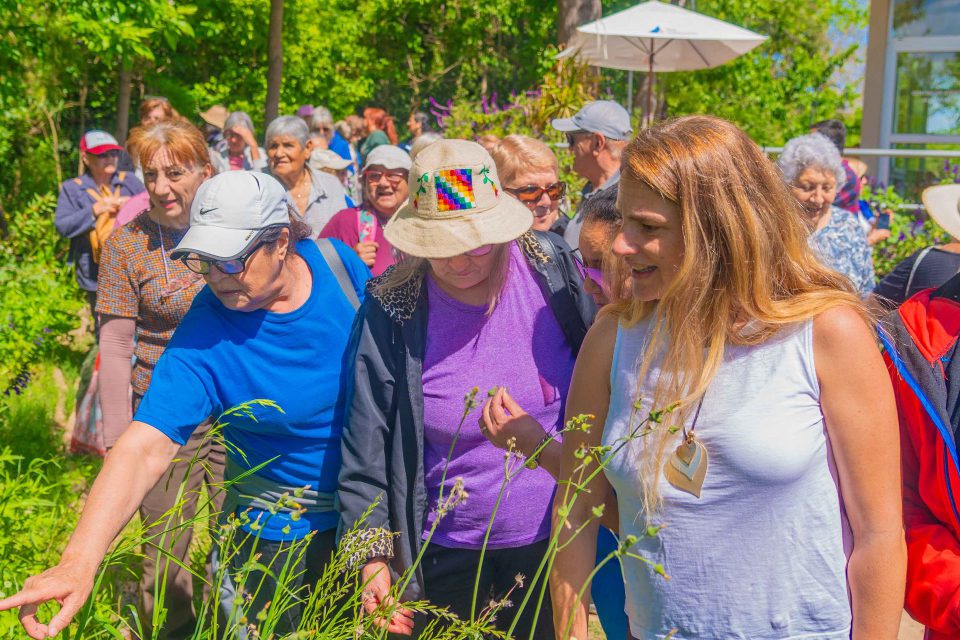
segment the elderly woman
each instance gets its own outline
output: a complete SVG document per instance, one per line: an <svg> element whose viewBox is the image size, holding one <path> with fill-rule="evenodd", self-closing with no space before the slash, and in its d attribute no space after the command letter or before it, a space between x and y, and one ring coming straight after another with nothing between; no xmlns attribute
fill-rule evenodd
<svg viewBox="0 0 960 640"><path fill-rule="evenodd" d="M54 224L59 233L70 240L70 261L74 263L77 282L86 294L95 318L98 266L103 242L112 231L115 219L120 209L129 198L144 191L144 186L132 172L118 171L117 162L123 149L112 135L99 129L85 132L79 144L84 170L80 176L66 181L61 185L56 209Z"/></svg>
<svg viewBox="0 0 960 640"><path fill-rule="evenodd" d="M203 284L202 278L170 255L189 227L190 206L200 185L214 174L203 133L184 120L172 120L139 130L136 140L149 201L128 224L116 230L105 244L99 276L97 311L101 318L100 353L101 362L100 387L105 445L111 450L130 424L132 391L134 410L147 391L157 362ZM140 586L144 608L143 620L152 620L156 574L162 576L166 617L160 637L185 637L193 632L194 622L192 573L175 562L158 560L156 550L148 549ZM181 448L168 473L179 481L189 470L188 485L192 490L222 479L224 450L207 436L211 424L205 421ZM152 524L178 503L178 483L159 482L147 494L139 508L142 521ZM188 566L192 527L188 527L165 549ZM196 502L187 501L178 517L183 523L195 518ZM205 464L190 464L194 457Z"/></svg>
<svg viewBox="0 0 960 640"><path fill-rule="evenodd" d="M271 176L253 172L227 172L205 182L197 192L191 208L190 228L174 249L190 270L203 275L207 285L197 296L156 367L149 387L131 423L113 448L91 490L79 522L58 565L27 581L21 592L0 602L0 610L21 606L21 621L31 638L52 637L65 628L90 594L100 562L114 539L198 425L232 407L260 398L272 399L282 410L254 403L249 412L231 415L223 434L229 451L225 478L238 480L228 486L223 515L246 513L240 529L251 534L231 561L231 573L252 559L246 549L255 544L259 564L279 573L290 543L312 534L303 565L290 568L297 577L288 587L316 582L333 550L337 513L333 504L340 461L341 417L337 408L342 378L341 365L358 299L363 297L368 271L351 250L334 240L319 247L307 238L309 230L291 214L283 186ZM272 578L255 570L246 584L247 593L257 592L250 604L238 603L240 615L252 617L278 595ZM37 620L35 607L54 598L62 604L59 612L46 625ZM286 612L278 629L260 628L262 636L288 632L297 624L299 606ZM296 491L305 512L275 505L275 495ZM228 609L234 602L226 590L222 597ZM231 628L226 635L233 637L240 629Z"/></svg>
<svg viewBox="0 0 960 640"><path fill-rule="evenodd" d="M505 386L552 435L562 424L562 411L574 360L595 308L581 286L571 254L547 234L530 231L532 213L502 190L493 159L477 144L461 140L442 140L426 148L414 163L409 183L412 198L385 227L385 237L408 257L374 281L359 317L352 345L356 369L348 398L339 495L342 531L359 530L341 542L348 547L365 538L362 575L367 582L364 606L371 612L387 597L394 577L409 569L428 540L422 561L403 594L406 599L426 598L466 619L480 613L491 599L505 598L518 573L532 578L548 546L550 500L556 484L548 470L555 458L532 455L548 438L516 443L529 468L515 475L494 519L498 490L504 480L504 456L477 428L480 411L471 406L460 430L465 396L475 385L484 390ZM470 499L441 516L437 500L461 484ZM413 620L400 610L385 623L392 632L412 633ZM515 637L528 638L533 630L533 606L519 613ZM532 637L553 640L547 602ZM496 624L505 631L517 615L516 608L500 611ZM483 548L486 554L476 602L472 592ZM483 540L492 520L488 543ZM512 594L514 603L525 593Z"/></svg>
<svg viewBox="0 0 960 640"><path fill-rule="evenodd" d="M228 117L224 126L223 132L226 143L226 148L219 152L211 152L211 160L217 174L230 170L263 170L267 165L267 155L263 148L258 145L255 137L252 119L247 113L240 111L234 111Z"/></svg>
<svg viewBox="0 0 960 640"><path fill-rule="evenodd" d="M314 238L334 214L346 208L345 190L334 176L310 168L308 162L310 156L309 131L303 119L293 116L280 116L270 123L266 132L266 142L269 172L284 185L299 214L310 227Z"/></svg>
<svg viewBox="0 0 960 640"><path fill-rule="evenodd" d="M618 203L623 219L611 249L631 269L630 295L599 316L585 340L566 407L567 416L594 415L593 429L565 433L560 460L561 478L578 478L586 449L605 461L604 472L580 483L583 489L571 505L572 490L558 490L554 510L554 529L559 547L550 582L559 637L587 638L588 599L578 597L595 564L598 511L612 488L617 497L620 537L636 541L622 561L631 631L638 638L896 639L903 603L905 562L896 407L865 309L847 281L813 257L793 196L760 148L732 123L708 116L691 116L644 128L624 151ZM670 413L659 422L646 419L657 410Z"/></svg>
<svg viewBox="0 0 960 640"><path fill-rule="evenodd" d="M788 141L777 163L785 180L800 205L805 225L810 231L809 241L824 264L847 277L861 296L869 295L875 286L875 280L871 249L855 215L834 205L837 189L845 178L839 152L832 142L821 134L816 133L798 137Z"/></svg>
<svg viewBox="0 0 960 640"><path fill-rule="evenodd" d="M384 235L384 226L408 198L408 178L411 166L410 157L400 147L384 145L373 150L367 157L361 176L363 188L363 202L360 208L348 208L336 214L321 231L320 237L335 238L354 248L360 258L371 270L374 276L378 276L397 261L398 255Z"/></svg>
<svg viewBox="0 0 960 640"><path fill-rule="evenodd" d="M540 141L523 135L511 134L502 139L491 152L506 191L522 202L534 215L533 229L539 231L552 231L562 237L569 218L560 215L560 206L566 192L566 184L559 179L559 167L557 158L547 145Z"/></svg>
<svg viewBox="0 0 960 640"><path fill-rule="evenodd" d="M349 143L336 129L331 112L326 107L318 106L313 109L310 125L310 132L313 139L322 139L325 148L335 153L345 160L352 161Z"/></svg>

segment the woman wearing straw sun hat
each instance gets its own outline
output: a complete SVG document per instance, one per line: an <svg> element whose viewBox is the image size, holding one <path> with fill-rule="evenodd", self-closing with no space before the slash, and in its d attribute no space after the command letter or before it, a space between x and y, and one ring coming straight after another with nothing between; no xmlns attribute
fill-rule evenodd
<svg viewBox="0 0 960 640"><path fill-rule="evenodd" d="M950 235L952 240L947 244L930 246L918 251L901 261L876 287L873 294L878 301L887 307L896 307L921 290L939 287L960 271L960 205L960 183L931 186L923 191L922 200L927 213L939 226Z"/></svg>
<svg viewBox="0 0 960 640"><path fill-rule="evenodd" d="M548 234L530 231L533 216L523 204L503 192L493 160L481 146L464 140L441 140L423 150L414 161L409 178L410 199L384 227L388 241L409 257L373 280L353 332L351 347L356 356L353 384L348 394L340 478L341 532L360 526L340 544L366 550L352 560L364 564L365 606L370 613L385 600L392 584L413 565L427 538L430 542L404 591L404 599L426 598L465 619L484 610L488 600L506 596L518 573L531 579L548 545L550 501L556 484L548 472L557 461L551 456L527 461L529 467L513 478L491 525L477 603L473 601L474 579L504 471L504 455L477 426L482 402L463 404L472 388L484 390L508 387L513 397L552 434L562 427L564 402L576 355L596 309L583 288L569 247ZM497 623L504 631L518 615L517 637L529 637L532 622L532 606L517 614L517 607L500 612ZM455 494L456 478L470 497L438 519L438 496ZM392 632L414 633L413 616L400 611L386 624ZM553 638L548 602L540 614L534 638ZM531 456L543 443L517 435L516 448L522 456ZM512 593L514 603L526 593Z"/></svg>

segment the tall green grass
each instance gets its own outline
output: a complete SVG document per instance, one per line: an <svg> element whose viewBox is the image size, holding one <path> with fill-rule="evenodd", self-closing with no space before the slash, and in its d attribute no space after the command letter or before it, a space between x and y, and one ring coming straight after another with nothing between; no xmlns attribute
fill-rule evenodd
<svg viewBox="0 0 960 640"><path fill-rule="evenodd" d="M349 566L346 552L337 552L312 590L295 593L290 588L310 539L295 542L268 567L256 552L257 536L244 530L246 513L232 514L213 525L212 501L206 491L186 492L182 483L178 501L164 517L154 523L131 522L104 561L91 597L64 635L69 638L124 638L129 629L145 640L157 638L165 615L163 589L157 589L154 619L144 621L121 587L135 581L143 549L150 547L164 548L188 527L199 529L189 564L199 593L203 591L206 559L214 544L221 558L236 560L234 569L224 560L209 585L210 598L197 602L199 622L191 640L244 637L252 640L283 637L333 640L384 639L387 633L374 622L378 618L389 618L400 604L384 605L373 617L362 613L360 566ZM39 366L32 383L21 395L0 398L0 597L19 591L25 579L55 564L76 523L84 496L101 464L95 459L66 456L62 434L52 418L63 392L54 381L52 366ZM427 602L402 602L404 608L425 614L428 621L417 636L423 640L501 638L512 636L513 627L505 632L493 628L500 609L533 607L539 612L547 587L547 578L560 545L556 533L535 575L523 577L524 588L489 603L476 602L471 618L465 620ZM599 447L577 453L583 462L572 479L561 483L559 491L565 497L561 512L568 511L590 482L631 438L643 437L660 427L664 412L654 412L641 421L630 436L613 447ZM230 612L221 607L220 586L227 577L245 593ZM283 612L297 604L303 609L296 631L285 636L278 631ZM506 452L502 490L525 469L516 452ZM0 613L0 638L23 637L15 612ZM605 562L626 556L644 560L629 550L637 540L626 540ZM577 416L564 430L587 430L591 428L589 416ZM255 577L260 572L274 576L278 586L270 593L259 593L267 587ZM464 496L449 495L438 508L441 514L459 506ZM413 566L394 584L394 603L415 570ZM179 513L187 501L200 505L194 518L185 520ZM69 387L75 384L78 367L70 363L66 375ZM476 404L475 389L465 399L465 417ZM162 580L164 567L180 561L167 555L157 567ZM259 610L250 610L244 605L254 599L270 603ZM285 496L277 506L288 506L296 496ZM54 608L47 604L40 618L51 615ZM213 429L211 437L222 437L222 427ZM66 411L72 411L72 394L68 394ZM231 411L243 413L248 407L242 406ZM596 510L593 517L600 519L603 510ZM364 551L353 545L349 552Z"/></svg>

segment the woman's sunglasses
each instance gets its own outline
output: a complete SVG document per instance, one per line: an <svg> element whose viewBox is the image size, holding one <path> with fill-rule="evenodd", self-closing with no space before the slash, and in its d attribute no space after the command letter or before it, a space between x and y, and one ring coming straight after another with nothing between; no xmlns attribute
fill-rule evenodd
<svg viewBox="0 0 960 640"><path fill-rule="evenodd" d="M544 194L547 194L551 201L555 202L563 198L566 192L566 184L562 181L558 181L544 187L536 185L530 185L518 188L507 188L506 190L513 195L520 201L526 204L538 202Z"/></svg>
<svg viewBox="0 0 960 640"><path fill-rule="evenodd" d="M582 280L590 280L602 287L604 283L602 269L590 267L587 267L584 263L582 256L578 250L574 250L574 261Z"/></svg>
<svg viewBox="0 0 960 640"><path fill-rule="evenodd" d="M246 262L259 248L268 243L268 241L261 241L255 245L247 252L240 257L228 260L210 260L194 255L189 255L182 260L186 267L195 273L205 275L209 273L213 265L222 273L228 275L235 275L241 273L245 270Z"/></svg>

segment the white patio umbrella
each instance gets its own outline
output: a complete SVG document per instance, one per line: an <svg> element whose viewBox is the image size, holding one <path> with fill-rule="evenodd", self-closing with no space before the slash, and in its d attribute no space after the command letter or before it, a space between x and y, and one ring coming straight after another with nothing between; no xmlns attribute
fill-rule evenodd
<svg viewBox="0 0 960 640"><path fill-rule="evenodd" d="M629 71L629 103L632 108L632 71L646 71L651 77L647 90L647 118L651 118L654 77L656 72L689 71L719 66L751 50L765 41L768 37L737 26L675 5L649 1L593 22L578 26L576 34L557 58L574 56L592 66L625 70Z"/></svg>

